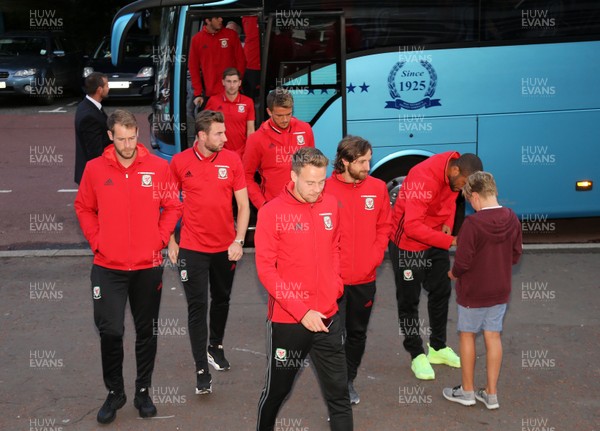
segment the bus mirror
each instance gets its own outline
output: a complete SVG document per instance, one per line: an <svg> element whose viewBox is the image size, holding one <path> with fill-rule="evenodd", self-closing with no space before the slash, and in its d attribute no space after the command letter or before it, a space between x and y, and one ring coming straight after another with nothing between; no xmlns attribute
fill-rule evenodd
<svg viewBox="0 0 600 431"><path fill-rule="evenodd" d="M142 10L137 12L124 14L116 17L112 24L111 44L110 49L113 55L111 60L113 65L116 66L122 61L126 39L126 34L134 23L142 16Z"/></svg>

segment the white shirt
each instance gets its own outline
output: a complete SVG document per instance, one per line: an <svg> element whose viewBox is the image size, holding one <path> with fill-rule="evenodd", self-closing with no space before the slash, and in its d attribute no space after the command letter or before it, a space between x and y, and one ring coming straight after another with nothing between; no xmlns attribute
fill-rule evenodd
<svg viewBox="0 0 600 431"><path fill-rule="evenodd" d="M94 99L92 98L88 95L86 95L86 98L92 102L101 112L102 109L102 105Z"/></svg>

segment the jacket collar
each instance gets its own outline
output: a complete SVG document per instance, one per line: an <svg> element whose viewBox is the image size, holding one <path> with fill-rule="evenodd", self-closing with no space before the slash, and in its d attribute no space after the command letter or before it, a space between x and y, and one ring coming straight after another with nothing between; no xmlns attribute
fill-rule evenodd
<svg viewBox="0 0 600 431"><path fill-rule="evenodd" d="M308 205L312 206L323 201L323 192L321 193L316 201L312 203L304 202L298 200L293 191L294 189L294 182L290 180L286 185L281 195L284 200L285 201L291 204L302 205Z"/></svg>
<svg viewBox="0 0 600 431"><path fill-rule="evenodd" d="M294 119L293 116L287 129L282 129L275 125L275 124L271 118L268 119L265 123L265 127L268 131L272 131L280 135L284 133L291 133L293 124L294 123Z"/></svg>
<svg viewBox="0 0 600 431"><path fill-rule="evenodd" d="M119 167L121 169L128 169L139 164L143 162L146 157L150 154L148 150L141 143L137 143L137 152L135 160L129 168L126 168L118 161L114 144L107 146L104 151L102 156L112 165Z"/></svg>
<svg viewBox="0 0 600 431"><path fill-rule="evenodd" d="M349 186L350 187L360 187L365 182L368 177L368 175L364 180L352 182L346 182L342 174L334 172L332 175L332 179L333 178L341 183Z"/></svg>

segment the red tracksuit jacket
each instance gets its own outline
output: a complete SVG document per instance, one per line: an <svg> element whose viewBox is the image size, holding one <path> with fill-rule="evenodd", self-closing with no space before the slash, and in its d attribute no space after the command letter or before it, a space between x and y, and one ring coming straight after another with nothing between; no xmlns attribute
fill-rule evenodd
<svg viewBox="0 0 600 431"><path fill-rule="evenodd" d="M236 234L232 205L235 192L246 188L244 174L241 160L235 152L224 149L215 153L210 157L201 157L197 150L197 141L193 147L175 155L171 160L170 169L174 181L182 192L184 205L180 239L180 247L191 250L206 253L218 253L226 251L235 238Z"/></svg>
<svg viewBox="0 0 600 431"><path fill-rule="evenodd" d="M203 94L207 97L223 92L222 77L225 69L231 67L237 68L242 77L245 71L246 60L237 32L227 28L223 28L215 34L208 33L205 27L192 38L189 54L188 65L195 97Z"/></svg>
<svg viewBox="0 0 600 431"><path fill-rule="evenodd" d="M340 275L340 242L339 217L336 198L329 194L322 194L318 201L312 204L299 202L292 193L294 183L290 182L278 197L269 202L259 211L255 237L257 271L259 279L269 293L268 312L268 320L280 323L299 323L309 310L317 310L329 318L338 311L337 300L343 293L343 285Z"/></svg>
<svg viewBox="0 0 600 431"><path fill-rule="evenodd" d="M159 266L162 262L161 251L166 245L182 212L182 205L179 199L176 185L172 182L168 162L149 153L143 145L137 144L137 157L130 167L124 168L116 158L114 145L109 145L101 156L87 163L75 202L75 210L82 230L94 253L94 263L100 266L117 270L138 270Z"/></svg>
<svg viewBox="0 0 600 431"><path fill-rule="evenodd" d="M391 239L399 248L410 251L421 251L431 247L449 249L452 242L452 236L442 233L442 227L445 223L452 230L456 208L456 199L459 192L452 192L445 171L450 160L458 158L460 153L450 151L432 156L428 159L418 164L411 169L403 182L393 209Z"/></svg>
<svg viewBox="0 0 600 431"><path fill-rule="evenodd" d="M242 24L245 35L245 43L243 48L245 55L247 69L260 70L260 39L258 21L258 16L244 16L242 19Z"/></svg>
<svg viewBox="0 0 600 431"><path fill-rule="evenodd" d="M282 130L275 125L271 119L264 122L255 133L251 134L247 140L243 160L249 197L254 206L259 209L268 201L278 196L291 178L291 156L301 147L314 147L314 135L309 124L292 117L288 129ZM260 187L253 178L257 169L261 177Z"/></svg>
<svg viewBox="0 0 600 431"><path fill-rule="evenodd" d="M340 216L341 244L341 276L345 285L355 285L368 283L376 280L376 269L382 263L391 227L391 206L386 184L379 179L369 176L365 180L354 183L347 183L340 174L334 173L327 181L325 189L327 194L335 196L338 201Z"/></svg>

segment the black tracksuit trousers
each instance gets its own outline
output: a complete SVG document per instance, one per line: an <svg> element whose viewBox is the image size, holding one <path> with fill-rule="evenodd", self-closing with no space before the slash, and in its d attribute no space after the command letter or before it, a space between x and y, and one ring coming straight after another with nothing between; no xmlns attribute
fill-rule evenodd
<svg viewBox="0 0 600 431"><path fill-rule="evenodd" d="M257 431L272 431L276 424L276 418L282 404L292 388L296 376L299 370L308 366L309 362L306 358L309 354L316 371L329 412L331 431L351 431L353 427L353 419L348 390L346 363L343 339L343 328L339 317L336 313L329 327L329 333L322 332L312 333L301 324L277 323L267 321L267 361L266 382L260 398L257 425Z"/></svg>
<svg viewBox="0 0 600 431"><path fill-rule="evenodd" d="M125 309L128 297L132 313L136 332L135 348L137 369L136 390L150 387L157 348L157 329L162 287L162 267L131 271L113 270L93 264L91 274L94 320L100 334L103 375L105 385L108 390L124 391L123 370L123 342Z"/></svg>
<svg viewBox="0 0 600 431"><path fill-rule="evenodd" d="M451 284L447 274L450 268L449 251L433 247L422 251L414 252L400 249L390 240L389 250L395 277L396 292L400 330L404 338L404 346L413 359L424 352L423 343L421 336L423 327L418 313L421 288L428 292L428 305L429 323L431 328L430 339L430 344L436 351L446 347L446 334L449 300L451 293Z"/></svg>

